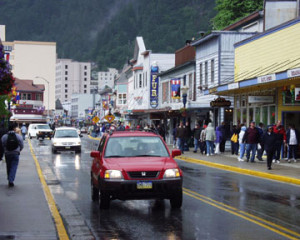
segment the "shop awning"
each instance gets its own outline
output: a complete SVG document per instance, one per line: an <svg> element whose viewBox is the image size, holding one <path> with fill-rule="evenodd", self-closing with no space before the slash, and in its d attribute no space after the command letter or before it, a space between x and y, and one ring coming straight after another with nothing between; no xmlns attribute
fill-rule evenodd
<svg viewBox="0 0 300 240"><path fill-rule="evenodd" d="M233 82L213 88L209 89L204 92L205 95L213 94L225 96L233 96L239 94L247 93L252 92L258 92L267 89L276 88L286 86L294 85L300 83L300 73L291 78L293 69L285 72L267 75L237 82ZM297 72L297 69L294 70Z"/></svg>

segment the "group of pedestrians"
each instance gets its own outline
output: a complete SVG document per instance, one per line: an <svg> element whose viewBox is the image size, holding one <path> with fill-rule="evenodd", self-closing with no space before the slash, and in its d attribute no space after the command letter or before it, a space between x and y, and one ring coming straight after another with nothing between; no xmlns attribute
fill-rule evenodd
<svg viewBox="0 0 300 240"><path fill-rule="evenodd" d="M286 154L286 159L290 164L292 161L296 162L297 156L297 152L300 141L299 131L296 129L294 124L290 124L288 130L286 131L281 123L280 119L276 124L267 126L267 128L264 132L262 123L259 124L259 128L255 126L255 122L251 122L249 127L242 126L239 133L239 142L240 154L238 158L239 161L244 161L243 158L246 152L246 162L255 162L255 157L256 155L258 160L262 161L262 157L265 150L267 157L267 166L270 171L272 169L272 162L276 163L280 163L280 159L284 159L284 151Z"/></svg>
<svg viewBox="0 0 300 240"><path fill-rule="evenodd" d="M231 145L231 153L238 156L238 161L245 161L253 163L255 162L255 156L259 161L263 161L262 157L265 151L267 158L267 166L270 171L272 163L280 163L280 159L283 159L284 152L286 156L285 160L291 163L292 161L297 162L297 152L300 142L300 135L294 124L290 124L287 132L279 120L276 124L270 125L265 129L263 123L259 123L258 127L253 120L248 127L243 124L233 126L230 137ZM183 154L185 150L185 146L191 138L193 140L194 146L194 154L200 149L200 152L209 156L224 153L225 149L225 145L227 138L225 124L223 121L216 129L210 121L207 125L200 126L202 125L200 123L196 123L191 135L188 132L190 128L188 123L180 122L179 126L173 130L173 147L178 147Z"/></svg>

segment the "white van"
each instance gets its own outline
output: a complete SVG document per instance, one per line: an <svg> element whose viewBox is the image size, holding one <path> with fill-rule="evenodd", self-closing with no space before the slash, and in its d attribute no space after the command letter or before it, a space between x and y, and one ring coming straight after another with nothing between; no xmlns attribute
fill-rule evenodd
<svg viewBox="0 0 300 240"><path fill-rule="evenodd" d="M46 137L52 138L53 132L49 125L47 124L30 124L28 128L28 138L31 139L34 137L38 138L36 139L40 138L44 139Z"/></svg>

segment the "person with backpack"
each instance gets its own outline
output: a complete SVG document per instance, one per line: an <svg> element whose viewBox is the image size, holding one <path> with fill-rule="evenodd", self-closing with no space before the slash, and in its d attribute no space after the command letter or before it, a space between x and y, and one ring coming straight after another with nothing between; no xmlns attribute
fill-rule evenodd
<svg viewBox="0 0 300 240"><path fill-rule="evenodd" d="M8 186L13 188L17 169L19 161L19 156L24 146L22 136L18 134L15 132L16 126L16 124L11 123L13 124L10 124L8 129L8 133L2 136L1 141L4 150L5 160L6 158L7 172Z"/></svg>

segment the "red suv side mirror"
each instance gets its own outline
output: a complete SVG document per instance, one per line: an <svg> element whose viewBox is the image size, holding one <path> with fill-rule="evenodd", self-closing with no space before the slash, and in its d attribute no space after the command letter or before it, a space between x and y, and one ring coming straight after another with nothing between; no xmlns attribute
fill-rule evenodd
<svg viewBox="0 0 300 240"><path fill-rule="evenodd" d="M172 150L172 158L176 157L177 156L181 155L181 151L179 149L176 149Z"/></svg>
<svg viewBox="0 0 300 240"><path fill-rule="evenodd" d="M98 151L92 151L90 154L91 157L94 158L100 158L100 152Z"/></svg>

